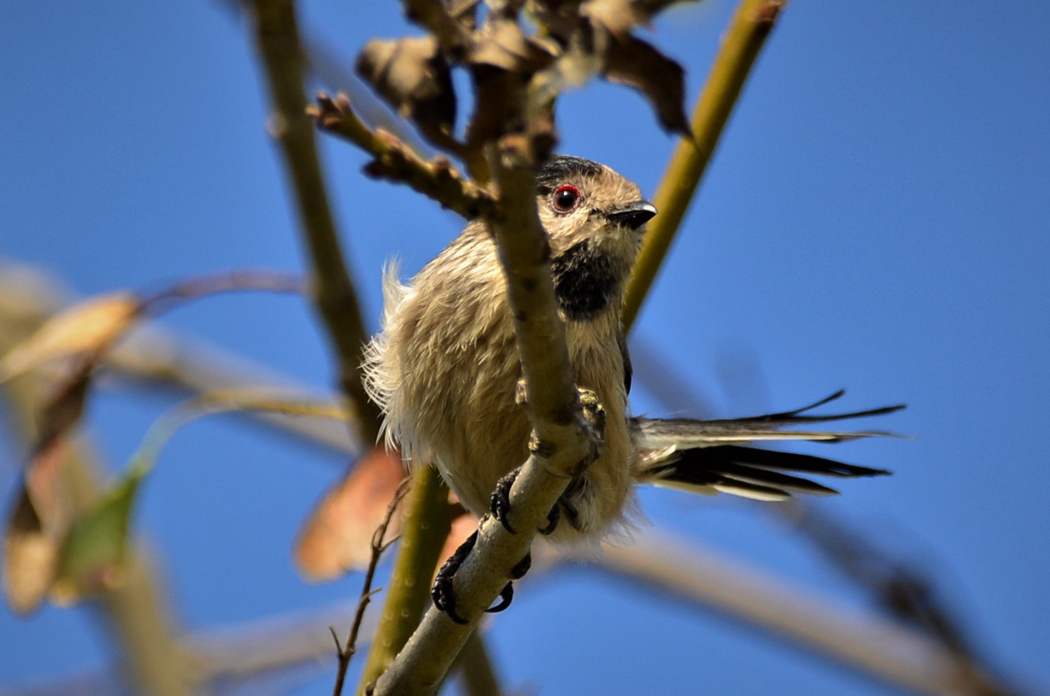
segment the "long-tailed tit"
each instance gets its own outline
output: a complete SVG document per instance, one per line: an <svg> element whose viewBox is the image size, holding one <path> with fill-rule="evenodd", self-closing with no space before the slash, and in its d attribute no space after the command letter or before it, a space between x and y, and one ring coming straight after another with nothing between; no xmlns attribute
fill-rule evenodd
<svg viewBox="0 0 1050 696"><path fill-rule="evenodd" d="M631 367L620 319L626 283L638 253L647 221L657 213L636 185L604 165L576 157L555 156L537 172L539 216L550 237L555 294L565 323L570 359L577 387L593 391L607 413L604 440L599 457L569 486L552 513L552 542L599 539L624 523L635 483L649 483L710 493L723 492L764 500L786 499L791 492L830 493L834 490L784 471L847 477L883 474L882 470L844 464L818 457L747 447L748 443L780 440L843 441L873 434L782 430L788 426L887 413L900 407L825 416L806 415L810 408L750 418L722 420L658 420L628 415ZM530 425L524 409L515 403L515 390L521 374L513 324L494 240L481 221L474 221L406 286L397 281L395 268L386 270L383 330L371 343L366 366L367 388L384 411L386 434L415 463L433 463L468 510L479 516L489 511L498 484L509 490L509 475L527 459Z"/></svg>

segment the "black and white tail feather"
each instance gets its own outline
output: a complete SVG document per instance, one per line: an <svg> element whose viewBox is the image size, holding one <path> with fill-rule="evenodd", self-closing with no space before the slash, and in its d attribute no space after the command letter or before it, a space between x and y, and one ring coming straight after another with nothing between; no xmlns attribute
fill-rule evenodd
<svg viewBox="0 0 1050 696"><path fill-rule="evenodd" d="M881 431L842 432L807 430L782 430L789 426L813 424L888 414L903 409L904 404L839 414L811 415L809 411L840 398L845 391L839 391L824 399L799 409L745 418L709 420L632 418L629 422L632 439L638 451L635 467L635 479L644 483L708 494L726 493L764 501L775 501L790 498L793 492L824 495L838 493L834 489L792 474L799 473L839 477L868 477L890 474L886 470L852 465L821 457L743 446L748 443L782 441L841 442L863 438L895 435Z"/></svg>

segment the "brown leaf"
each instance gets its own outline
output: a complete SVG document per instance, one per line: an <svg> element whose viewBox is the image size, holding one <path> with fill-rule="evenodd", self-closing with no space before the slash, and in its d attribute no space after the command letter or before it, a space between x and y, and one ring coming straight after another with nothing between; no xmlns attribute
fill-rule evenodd
<svg viewBox="0 0 1050 696"><path fill-rule="evenodd" d="M36 610L50 591L55 579L61 542L67 532L72 514L70 502L61 487L61 464L67 453L67 445L60 440L42 449L27 467L23 484L10 515L4 532L3 589L8 604L16 613L27 614Z"/></svg>
<svg viewBox="0 0 1050 696"><path fill-rule="evenodd" d="M399 452L388 452L382 445L373 449L354 465L349 475L336 484L325 496L307 520L293 549L294 561L301 574L311 581L323 581L335 579L353 570L363 570L368 564L371 557L371 544L373 533L385 516L387 508L404 476L404 469ZM391 538L396 534L400 525L400 515L392 519L387 537Z"/></svg>
<svg viewBox="0 0 1050 696"><path fill-rule="evenodd" d="M526 36L515 20L503 17L493 17L486 23L481 35L476 38L475 45L467 61L470 66L485 65L515 73L527 77L549 65L556 58L557 49L554 45L534 37Z"/></svg>
<svg viewBox="0 0 1050 696"><path fill-rule="evenodd" d="M684 107L684 71L678 63L662 54L653 46L633 36L619 38L614 35L608 43L604 76L608 80L629 86L642 92L653 105L662 126L665 130L691 136L690 126Z"/></svg>
<svg viewBox="0 0 1050 696"><path fill-rule="evenodd" d="M396 40L371 40L362 50L357 59L356 71L365 80L405 118L412 120L426 137L437 144L454 143L453 132L456 114L456 100L449 66L432 36L403 38Z"/></svg>
<svg viewBox="0 0 1050 696"><path fill-rule="evenodd" d="M139 314L142 305L135 296L124 292L92 298L77 304L57 314L46 322L31 336L8 352L0 361L0 383L50 361L96 350L111 343L130 327Z"/></svg>
<svg viewBox="0 0 1050 696"><path fill-rule="evenodd" d="M54 580L58 554L58 541L47 532L25 489L22 489L5 529L3 548L3 592L10 608L17 614L26 615L36 610L48 593Z"/></svg>
<svg viewBox="0 0 1050 696"><path fill-rule="evenodd" d="M38 450L49 447L57 440L65 435L80 419L83 414L93 371L96 364L101 356L100 350L82 357L78 365L58 382L49 396L42 410L37 446Z"/></svg>
<svg viewBox="0 0 1050 696"><path fill-rule="evenodd" d="M612 34L620 38L627 38L631 31L639 26L648 22L648 16L642 3L632 0L592 0L581 7L581 14L589 17L602 25Z"/></svg>
<svg viewBox="0 0 1050 696"><path fill-rule="evenodd" d="M581 7L581 14L588 16L598 21L617 37L624 38L635 28L649 25L653 17L661 11L671 5L683 2L694 2L698 0L590 0Z"/></svg>

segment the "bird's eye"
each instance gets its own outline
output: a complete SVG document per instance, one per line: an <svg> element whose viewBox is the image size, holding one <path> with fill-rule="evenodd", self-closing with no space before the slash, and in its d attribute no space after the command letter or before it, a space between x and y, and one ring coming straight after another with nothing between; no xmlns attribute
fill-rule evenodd
<svg viewBox="0 0 1050 696"><path fill-rule="evenodd" d="M568 213L573 211L577 206L581 197L579 190L575 187L570 185L561 185L553 194L551 198L551 203L554 209L560 213Z"/></svg>

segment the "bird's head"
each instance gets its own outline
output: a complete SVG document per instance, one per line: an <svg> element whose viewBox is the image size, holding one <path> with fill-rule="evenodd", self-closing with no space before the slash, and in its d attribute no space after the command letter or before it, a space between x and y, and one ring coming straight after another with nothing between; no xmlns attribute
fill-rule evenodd
<svg viewBox="0 0 1050 696"><path fill-rule="evenodd" d="M550 237L552 250L552 268L556 292L563 310L569 318L580 320L591 319L610 307L619 312L619 304L609 305L620 296L638 254L646 222L656 215L656 208L642 197L639 187L607 166L583 158L557 155L544 164L537 173L538 203L540 217Z"/></svg>

